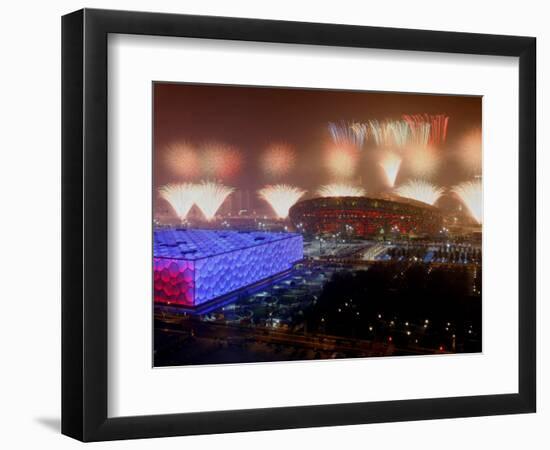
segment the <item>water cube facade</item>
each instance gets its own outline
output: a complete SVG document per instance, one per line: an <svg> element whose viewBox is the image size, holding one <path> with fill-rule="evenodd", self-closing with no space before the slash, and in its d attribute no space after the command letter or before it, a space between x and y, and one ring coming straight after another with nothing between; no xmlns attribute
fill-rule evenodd
<svg viewBox="0 0 550 450"><path fill-rule="evenodd" d="M154 299L156 303L194 307L216 299L290 270L296 262L303 258L303 242L301 234L251 231L250 232L192 229L156 229L154 233Z"/></svg>

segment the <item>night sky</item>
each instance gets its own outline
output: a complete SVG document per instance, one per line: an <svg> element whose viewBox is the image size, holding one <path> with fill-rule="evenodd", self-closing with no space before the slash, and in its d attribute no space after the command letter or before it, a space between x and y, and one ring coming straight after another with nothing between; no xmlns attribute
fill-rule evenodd
<svg viewBox="0 0 550 450"><path fill-rule="evenodd" d="M242 165L238 173L222 182L238 189L255 190L267 184L286 183L312 190L323 184L334 181L323 164L323 153L331 141L327 126L328 122L380 120L400 120L402 114L445 114L450 116L446 143L438 148L442 164L431 181L445 187L468 179L472 176L458 165L456 156L462 137L473 129L481 127L481 97L393 93L376 93L360 91L324 90L154 83L154 174L156 188L165 183L187 181L170 169L165 157L168 146L184 141L191 144L200 152L201 144L214 141L230 145L239 150L242 157ZM267 146L275 142L284 142L293 148L296 156L293 169L286 176L275 179L268 178L259 168L260 159ZM376 152L369 143L363 150L356 176L348 181L363 185L370 192L382 190L383 184L374 157ZM408 175L405 171L398 176L397 183L406 181ZM199 175L195 180L206 178Z"/></svg>

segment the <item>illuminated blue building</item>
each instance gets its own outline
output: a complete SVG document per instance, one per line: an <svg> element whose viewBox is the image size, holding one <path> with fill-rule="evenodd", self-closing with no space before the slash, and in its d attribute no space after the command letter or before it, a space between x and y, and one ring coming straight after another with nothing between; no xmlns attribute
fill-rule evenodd
<svg viewBox="0 0 550 450"><path fill-rule="evenodd" d="M265 281L289 271L295 263L303 258L303 242L301 234L252 231L248 232L234 231L187 229L154 230L154 298L156 303L194 307L223 297L242 289Z"/></svg>

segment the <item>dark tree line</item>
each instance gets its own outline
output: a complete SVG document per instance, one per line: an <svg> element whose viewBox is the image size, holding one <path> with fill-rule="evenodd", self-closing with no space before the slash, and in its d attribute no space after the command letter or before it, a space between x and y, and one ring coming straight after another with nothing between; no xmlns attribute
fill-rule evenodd
<svg viewBox="0 0 550 450"><path fill-rule="evenodd" d="M308 331L364 339L384 339L390 334L398 345L408 346L412 343L427 346L436 347L443 345L449 349L454 341L456 351L480 351L481 341L481 268L474 270L467 267L432 267L422 264L397 263L392 265L375 265L364 271L337 272L326 285L316 302L305 311Z"/></svg>

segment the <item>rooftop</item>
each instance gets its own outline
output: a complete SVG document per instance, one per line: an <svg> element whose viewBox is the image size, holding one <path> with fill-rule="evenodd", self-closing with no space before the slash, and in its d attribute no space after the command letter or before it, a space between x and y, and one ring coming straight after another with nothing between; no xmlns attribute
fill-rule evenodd
<svg viewBox="0 0 550 450"><path fill-rule="evenodd" d="M234 251L271 243L299 236L299 234L279 232L245 231L191 229L154 229L154 257L191 260L196 260Z"/></svg>
<svg viewBox="0 0 550 450"><path fill-rule="evenodd" d="M379 201L397 203L434 211L438 211L438 208L427 203L408 198L402 197L395 194L383 193L373 195L352 197L318 197L302 200L295 204L293 208L297 205L308 204L319 205L333 205L337 202L345 202L343 203L355 202L359 205L367 204L370 202Z"/></svg>

